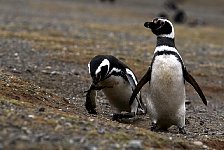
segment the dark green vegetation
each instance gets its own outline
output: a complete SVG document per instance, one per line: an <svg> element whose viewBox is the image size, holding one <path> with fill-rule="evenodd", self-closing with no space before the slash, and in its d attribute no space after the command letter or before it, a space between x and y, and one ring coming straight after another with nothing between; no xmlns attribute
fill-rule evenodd
<svg viewBox="0 0 224 150"><path fill-rule="evenodd" d="M96 148L103 149L119 149L133 147L132 140L140 140L139 148L162 148L195 149L208 147L218 149L224 149L224 92L224 55L223 4L222 0L217 0L215 4L213 2L200 0L195 3L191 0L181 4L188 11L189 19L200 17L206 21L206 26L189 27L188 25L175 25L177 47L188 69L198 82L207 97L208 107L204 106L199 97L191 86L187 83L187 99L192 102L187 107L187 135L179 135L176 128L171 128L169 133L155 133L149 131L149 122L148 116L141 117L136 121L124 124L111 121L110 108L107 101L103 95L99 93L97 109L98 116L90 116L84 108L85 96L83 92L89 88L91 80L88 74L87 63L94 56L98 54L112 54L119 58L131 67L140 79L149 65L154 51L155 39L151 32L143 27L144 22L153 18L161 10L162 1L151 2L146 0L126 0L118 1L114 4L106 3L102 4L93 0L38 0L6 0L0 2L0 63L1 67L0 76L0 149L23 149L27 148L40 149L92 149ZM147 86L143 91L143 98L146 99Z"/></svg>

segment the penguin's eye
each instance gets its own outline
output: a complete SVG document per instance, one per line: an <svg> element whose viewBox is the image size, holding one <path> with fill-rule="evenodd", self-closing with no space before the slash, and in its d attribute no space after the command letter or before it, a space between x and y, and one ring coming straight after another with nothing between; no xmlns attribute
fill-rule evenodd
<svg viewBox="0 0 224 150"><path fill-rule="evenodd" d="M159 20L157 18L152 21L154 22L152 23L157 24Z"/></svg>
<svg viewBox="0 0 224 150"><path fill-rule="evenodd" d="M156 24L160 26L160 27L165 25L165 22L161 20L157 20Z"/></svg>
<svg viewBox="0 0 224 150"><path fill-rule="evenodd" d="M165 24L165 22L161 21L159 22L161 26L164 26Z"/></svg>
<svg viewBox="0 0 224 150"><path fill-rule="evenodd" d="M98 81L100 81L101 77L101 74L99 73L95 75L97 76L94 78Z"/></svg>

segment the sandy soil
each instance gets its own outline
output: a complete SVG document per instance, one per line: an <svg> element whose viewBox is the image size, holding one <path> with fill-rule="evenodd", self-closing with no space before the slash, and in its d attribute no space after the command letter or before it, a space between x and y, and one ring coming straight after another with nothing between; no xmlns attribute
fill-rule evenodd
<svg viewBox="0 0 224 150"><path fill-rule="evenodd" d="M186 24L174 24L176 33L176 44L188 69L198 82L206 95L208 102L208 107L204 106L199 97L190 85L186 83L187 98L191 103L187 108L187 135L180 135L175 127L169 129L169 132L161 132L157 133L149 131L149 116L140 116L134 121L120 123L111 121L111 109L104 95L99 93L97 105L98 116L89 115L84 107L85 97L84 91L88 89L91 80L88 74L87 64L91 58L98 54L111 54L122 60L134 70L139 79L144 74L152 59L155 43L155 36L143 27L144 22L150 20L162 11L168 11L170 16L174 15L163 7L163 0L153 1L144 0L140 2L136 0L127 0L117 1L112 4L108 2L102 3L92 0L79 0L75 1L69 0L48 0L42 1L14 0L0 1L0 64L1 68L0 75L0 123L0 149L109 149L145 149L149 148L172 149L224 149L224 58L224 45L223 40L224 36L223 1L218 0L215 4L209 1L195 1L189 0L183 1L178 5L187 12L188 18ZM147 99L147 86L142 91L143 98ZM192 26L191 22L196 19L200 20L199 25Z"/></svg>

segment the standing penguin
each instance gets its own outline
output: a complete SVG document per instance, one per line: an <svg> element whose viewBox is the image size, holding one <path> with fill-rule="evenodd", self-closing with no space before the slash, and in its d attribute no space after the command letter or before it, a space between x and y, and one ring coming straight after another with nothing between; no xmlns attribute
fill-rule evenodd
<svg viewBox="0 0 224 150"><path fill-rule="evenodd" d="M151 130L167 130L170 126L175 125L179 128L179 133L185 134L185 101L186 97L185 92L185 80L191 84L197 92L201 98L204 104L207 105L206 99L202 91L197 83L194 79L188 72L185 67L182 59L175 46L174 37L174 29L172 24L169 20L160 18L156 18L149 22L145 22L144 26L151 29L151 30L157 37L157 44L154 52L154 56L152 60L151 65L146 73L143 77L138 84L131 97L130 104L134 100L137 94L146 83L149 82L150 97L148 103L149 107L149 111L152 121L152 125Z"/></svg>
<svg viewBox="0 0 224 150"><path fill-rule="evenodd" d="M93 58L88 65L89 69L89 72L91 76L93 81L87 93L86 97L86 101L85 105L88 112L92 114L96 114L97 113L95 109L96 107L95 97L96 95L96 90L102 90L108 99L110 104L114 109L116 113L113 114L113 120L118 120L124 118L131 118L135 116L138 111L142 111L143 113L146 111L141 98L140 92L136 93L136 98L130 103L129 101L133 91L137 85L137 81L136 77L130 68L113 56L109 55L98 55ZM121 113L125 111L127 113Z"/></svg>

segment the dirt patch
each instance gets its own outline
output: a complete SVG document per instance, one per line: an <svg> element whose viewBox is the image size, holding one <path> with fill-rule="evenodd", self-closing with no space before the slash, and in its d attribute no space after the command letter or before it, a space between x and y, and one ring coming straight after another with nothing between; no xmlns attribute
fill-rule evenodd
<svg viewBox="0 0 224 150"><path fill-rule="evenodd" d="M155 43L155 38L142 24L158 14L163 1L146 1L138 2L134 0L125 0L111 5L97 1L63 1L57 0L33 1L22 0L1 2L0 10L0 63L1 69L0 76L0 115L1 124L0 139L0 148L19 149L31 148L42 149L71 149L75 148L80 149L103 149L107 148L116 149L122 149L137 146L141 149L153 148L188 149L223 149L224 132L224 104L223 97L224 85L223 81L224 69L223 28L219 26L224 21L214 22L214 16L222 18L223 14L219 9L209 10L215 12L205 16L208 20L205 26L190 27L186 24L175 24L176 38L177 47L188 69L201 86L208 100L208 107L205 107L198 96L190 85L186 83L187 98L191 103L187 108L187 135L179 135L175 127L170 128L168 132L153 133L149 131L149 116L140 116L134 121L119 123L111 121L111 109L104 95L100 92L97 98L97 110L100 114L96 116L89 115L84 107L85 97L84 91L88 89L91 82L90 76L88 74L87 64L91 58L98 54L111 54L117 57L130 66L139 78L144 74L152 59ZM203 15L196 10L193 2L189 1L180 5L197 17ZM207 3L196 3L201 6L200 10L206 10L208 7ZM142 90L143 98L147 98L148 91L147 86ZM212 9L219 7L211 6Z"/></svg>

